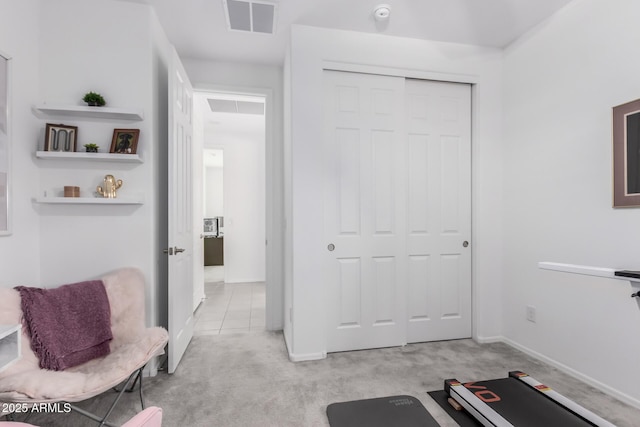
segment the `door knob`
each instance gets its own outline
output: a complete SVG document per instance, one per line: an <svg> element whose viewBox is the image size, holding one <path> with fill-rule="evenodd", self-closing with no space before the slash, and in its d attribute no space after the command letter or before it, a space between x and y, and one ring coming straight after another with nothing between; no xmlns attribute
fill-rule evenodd
<svg viewBox="0 0 640 427"><path fill-rule="evenodd" d="M176 254L180 253L185 252L185 249L176 247L174 249L174 253Z"/></svg>
<svg viewBox="0 0 640 427"><path fill-rule="evenodd" d="M164 248L163 253L170 255L173 255L174 253L174 249L170 247L171 248L165 249Z"/></svg>
<svg viewBox="0 0 640 427"><path fill-rule="evenodd" d="M465 248L469 246L469 242L468 241L464 241L463 243L463 247L465 247Z"/></svg>
<svg viewBox="0 0 640 427"><path fill-rule="evenodd" d="M330 243L327 247L327 249L330 251L334 251L335 247L335 245L331 243L331 245Z"/></svg>

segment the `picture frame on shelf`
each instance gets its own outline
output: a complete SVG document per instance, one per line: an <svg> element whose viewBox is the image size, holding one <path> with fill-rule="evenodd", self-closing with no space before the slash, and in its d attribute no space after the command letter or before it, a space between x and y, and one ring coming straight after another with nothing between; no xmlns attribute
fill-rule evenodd
<svg viewBox="0 0 640 427"><path fill-rule="evenodd" d="M53 124L47 123L45 131L45 140L44 151L67 152L76 152L78 128L77 126L71 126L60 124Z"/></svg>
<svg viewBox="0 0 640 427"><path fill-rule="evenodd" d="M613 107L612 131L613 137L613 208L634 207L640 207L640 98L627 103Z"/></svg>
<svg viewBox="0 0 640 427"><path fill-rule="evenodd" d="M125 154L137 154L137 147L140 130L138 129L114 129L112 141L110 149L110 153Z"/></svg>

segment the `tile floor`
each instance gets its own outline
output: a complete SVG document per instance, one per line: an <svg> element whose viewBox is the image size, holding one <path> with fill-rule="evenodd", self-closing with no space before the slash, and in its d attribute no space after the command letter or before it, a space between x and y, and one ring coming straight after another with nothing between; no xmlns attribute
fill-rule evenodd
<svg viewBox="0 0 640 427"><path fill-rule="evenodd" d="M223 267L205 267L205 299L196 311L196 320L194 335L213 335L233 333L246 333L265 330L265 282L227 284L222 281L224 276Z"/></svg>

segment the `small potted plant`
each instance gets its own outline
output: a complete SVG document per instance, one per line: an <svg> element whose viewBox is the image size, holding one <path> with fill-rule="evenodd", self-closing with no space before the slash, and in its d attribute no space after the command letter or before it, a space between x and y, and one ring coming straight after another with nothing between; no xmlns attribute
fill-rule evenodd
<svg viewBox="0 0 640 427"><path fill-rule="evenodd" d="M83 145L86 149L86 152L92 152L97 153L98 151L99 146L97 144L93 143L88 143Z"/></svg>
<svg viewBox="0 0 640 427"><path fill-rule="evenodd" d="M107 103L106 102L102 96L98 93L97 93L90 91L84 95L83 100L85 102L90 106L103 106Z"/></svg>

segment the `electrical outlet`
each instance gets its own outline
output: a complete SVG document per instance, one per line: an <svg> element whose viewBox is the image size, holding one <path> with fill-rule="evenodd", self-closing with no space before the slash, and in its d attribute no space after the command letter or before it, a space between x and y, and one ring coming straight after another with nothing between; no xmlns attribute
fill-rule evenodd
<svg viewBox="0 0 640 427"><path fill-rule="evenodd" d="M526 319L531 322L536 323L536 309L534 306L528 305L526 308Z"/></svg>

